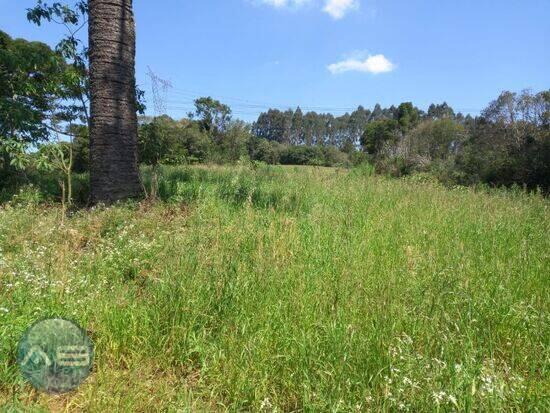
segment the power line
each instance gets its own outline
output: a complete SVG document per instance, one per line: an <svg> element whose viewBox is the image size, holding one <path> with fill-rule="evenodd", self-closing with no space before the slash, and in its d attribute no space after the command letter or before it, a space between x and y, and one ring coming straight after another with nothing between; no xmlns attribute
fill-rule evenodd
<svg viewBox="0 0 550 413"><path fill-rule="evenodd" d="M257 115L261 112L271 109L285 108L284 110L299 108L306 112L312 111L339 114L343 114L355 111L359 105L354 107L315 106L291 104L270 103L257 101L235 97L210 93L205 93L195 90L178 88L170 84L169 92L170 96L165 101L170 104L165 107L172 110L194 110L194 102L197 97L202 96L211 96L222 100L231 106L233 114ZM456 112L475 114L481 113L482 109L474 108L454 108ZM183 98L179 100L178 96Z"/></svg>
<svg viewBox="0 0 550 413"><path fill-rule="evenodd" d="M344 107L322 106L314 106L294 104L289 104L271 103L255 101L240 98L201 92L172 87L171 93L185 97L192 98L199 96L213 96L228 102L232 101L241 102L241 103L232 104L232 106L238 106L257 109L267 109L280 107L291 108L299 107L303 110L316 110L339 111L353 111L357 109L357 107Z"/></svg>

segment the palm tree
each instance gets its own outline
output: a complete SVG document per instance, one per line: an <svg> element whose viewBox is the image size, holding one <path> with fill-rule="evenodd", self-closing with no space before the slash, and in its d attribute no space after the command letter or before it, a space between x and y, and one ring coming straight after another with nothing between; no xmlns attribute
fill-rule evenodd
<svg viewBox="0 0 550 413"><path fill-rule="evenodd" d="M137 157L137 129L135 63L135 27L132 4L132 0L89 0L89 47L91 100L90 139L90 168L91 202L96 203L110 203L120 200L140 196L141 188Z"/></svg>

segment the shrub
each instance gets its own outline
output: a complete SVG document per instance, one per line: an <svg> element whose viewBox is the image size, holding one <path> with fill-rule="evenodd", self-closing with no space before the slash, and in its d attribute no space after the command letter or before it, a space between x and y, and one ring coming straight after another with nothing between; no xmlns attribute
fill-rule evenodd
<svg viewBox="0 0 550 413"><path fill-rule="evenodd" d="M28 184L21 187L17 193L13 196L10 202L13 205L22 206L26 206L37 205L44 201L44 197L41 191L37 187L32 184Z"/></svg>
<svg viewBox="0 0 550 413"><path fill-rule="evenodd" d="M282 153L280 163L288 165L322 165L324 156L322 151L320 147L314 146L288 146Z"/></svg>

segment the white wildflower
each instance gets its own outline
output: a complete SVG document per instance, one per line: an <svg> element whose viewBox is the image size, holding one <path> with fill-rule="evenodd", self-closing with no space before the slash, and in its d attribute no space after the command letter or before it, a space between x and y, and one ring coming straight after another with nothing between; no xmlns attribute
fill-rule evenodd
<svg viewBox="0 0 550 413"><path fill-rule="evenodd" d="M432 396L435 402L438 404L444 400L446 396L446 394L444 391L440 391L438 392L434 392Z"/></svg>
<svg viewBox="0 0 550 413"><path fill-rule="evenodd" d="M261 410L263 411L272 409L272 405L268 397L267 397L261 402L260 409Z"/></svg>
<svg viewBox="0 0 550 413"><path fill-rule="evenodd" d="M448 395L448 399L457 409L458 407L457 400L455 396L451 395Z"/></svg>

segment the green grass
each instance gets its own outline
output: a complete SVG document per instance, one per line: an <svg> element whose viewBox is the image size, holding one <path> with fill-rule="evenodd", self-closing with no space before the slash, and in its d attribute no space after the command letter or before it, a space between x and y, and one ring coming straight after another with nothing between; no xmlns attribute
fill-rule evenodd
<svg viewBox="0 0 550 413"><path fill-rule="evenodd" d="M367 171L320 168L242 167L164 168L159 190L163 201L81 210L62 220L61 207L25 202L0 207L0 403L6 410L123 412L180 411L292 411L315 412L390 411L546 411L550 410L549 345L550 219L547 199L518 191L446 189L430 182L376 178ZM39 395L20 379L14 360L16 343L27 326L46 315L73 318L88 330L96 345L95 373L76 392L62 396Z"/></svg>

